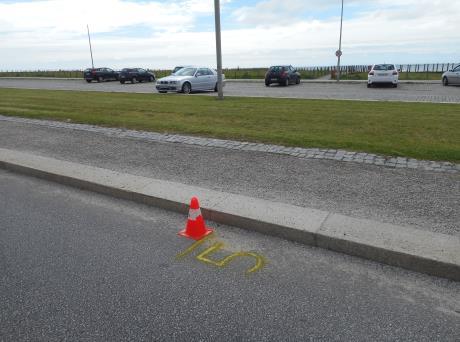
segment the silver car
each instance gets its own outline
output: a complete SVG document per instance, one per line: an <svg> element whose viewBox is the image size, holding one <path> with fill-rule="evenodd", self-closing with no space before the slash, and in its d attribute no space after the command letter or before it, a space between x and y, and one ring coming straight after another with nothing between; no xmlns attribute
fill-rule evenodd
<svg viewBox="0 0 460 342"><path fill-rule="evenodd" d="M444 86L446 86L452 84L460 84L460 64L451 70L445 72L442 76L442 82Z"/></svg>
<svg viewBox="0 0 460 342"><path fill-rule="evenodd" d="M186 67L181 69L174 74L157 80L156 87L159 93L165 93L169 91L180 92L187 94L191 93L193 91L206 91L210 90L217 91L217 73L214 69L206 67ZM225 75L222 75L224 81L222 85L225 85Z"/></svg>

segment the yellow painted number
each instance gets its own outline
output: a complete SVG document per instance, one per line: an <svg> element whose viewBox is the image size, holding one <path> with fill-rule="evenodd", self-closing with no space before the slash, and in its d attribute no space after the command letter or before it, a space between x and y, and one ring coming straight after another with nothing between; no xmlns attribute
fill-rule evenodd
<svg viewBox="0 0 460 342"><path fill-rule="evenodd" d="M216 260L210 259L210 255L218 251L223 249L224 243L220 242L216 242L211 246L206 249L196 256L196 259L204 263L219 267L225 267L236 258L241 257L249 257L255 259L255 265L251 268L246 271L247 274L253 273L261 269L265 264L265 259L261 256L255 253L251 252L237 252L230 255L220 260ZM193 244L183 252L177 255L178 258L182 258L189 254L205 242L209 240L212 236L207 237L198 241Z"/></svg>

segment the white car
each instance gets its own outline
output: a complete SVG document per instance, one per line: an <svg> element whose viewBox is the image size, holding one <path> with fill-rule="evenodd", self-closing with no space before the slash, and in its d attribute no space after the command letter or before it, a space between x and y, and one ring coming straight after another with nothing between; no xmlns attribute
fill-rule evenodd
<svg viewBox="0 0 460 342"><path fill-rule="evenodd" d="M399 78L399 72L394 64L375 64L371 69L368 74L368 80L367 87L369 88L376 84L392 84L394 88L398 86Z"/></svg>
<svg viewBox="0 0 460 342"><path fill-rule="evenodd" d="M444 86L446 86L452 84L456 84L460 85L460 64L454 68L450 70L443 73L442 78L442 82Z"/></svg>
<svg viewBox="0 0 460 342"><path fill-rule="evenodd" d="M165 93L169 91L180 92L187 94L191 93L193 91L208 91L210 90L217 91L217 71L211 68L205 67L184 67L174 74L157 80L156 87L159 93ZM222 75L223 81L223 87L225 84L225 75Z"/></svg>

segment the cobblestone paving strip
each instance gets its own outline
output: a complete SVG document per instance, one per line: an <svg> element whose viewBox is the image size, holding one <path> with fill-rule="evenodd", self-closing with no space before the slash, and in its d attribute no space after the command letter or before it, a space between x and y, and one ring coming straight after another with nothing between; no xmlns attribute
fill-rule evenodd
<svg viewBox="0 0 460 342"><path fill-rule="evenodd" d="M178 143L190 145L248 151L253 151L292 156L305 159L321 159L370 164L390 168L396 168L417 169L436 172L455 173L460 173L460 164L439 161L419 160L410 158L385 156L368 153L348 151L344 150L311 148L290 147L278 145L272 145L257 143L235 141L211 138L194 137L190 136L175 134L166 134L151 132L102 127L84 124L78 124L54 121L30 119L4 116L0 115L0 121L4 121L31 124L49 127L93 132L118 137L139 139L167 143Z"/></svg>

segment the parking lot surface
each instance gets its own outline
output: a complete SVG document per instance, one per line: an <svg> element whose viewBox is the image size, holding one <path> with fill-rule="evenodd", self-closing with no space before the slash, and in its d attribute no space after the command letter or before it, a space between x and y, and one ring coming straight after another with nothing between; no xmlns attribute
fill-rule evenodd
<svg viewBox="0 0 460 342"><path fill-rule="evenodd" d="M194 242L176 235L185 225L186 216L111 198L0 170L0 268L2 272L0 279L0 340L11 341L154 341L440 341L458 341L460 325L460 284L371 262L209 222L216 231L213 240L206 241L195 250L178 260L177 256ZM250 275L244 273L252 264L252 259L238 258L224 268L200 261L197 255L216 241L224 242L225 248L206 257L217 260L237 251L250 251L264 257L266 265Z"/></svg>
<svg viewBox="0 0 460 342"><path fill-rule="evenodd" d="M460 103L460 87L453 86L445 87L440 83L402 83L396 88L382 86L368 89L365 83L355 83L305 82L298 85L292 85L288 87L283 87L275 85L266 88L262 80L258 82L227 82L224 90L225 95L233 96L286 98L321 99L335 99L381 101L399 101L445 103ZM74 80L26 79L0 78L0 87L32 89L45 89L91 91L147 93L158 93L155 89L155 83L120 84L119 82L87 83L83 80ZM212 92L204 92L199 95L216 95Z"/></svg>

